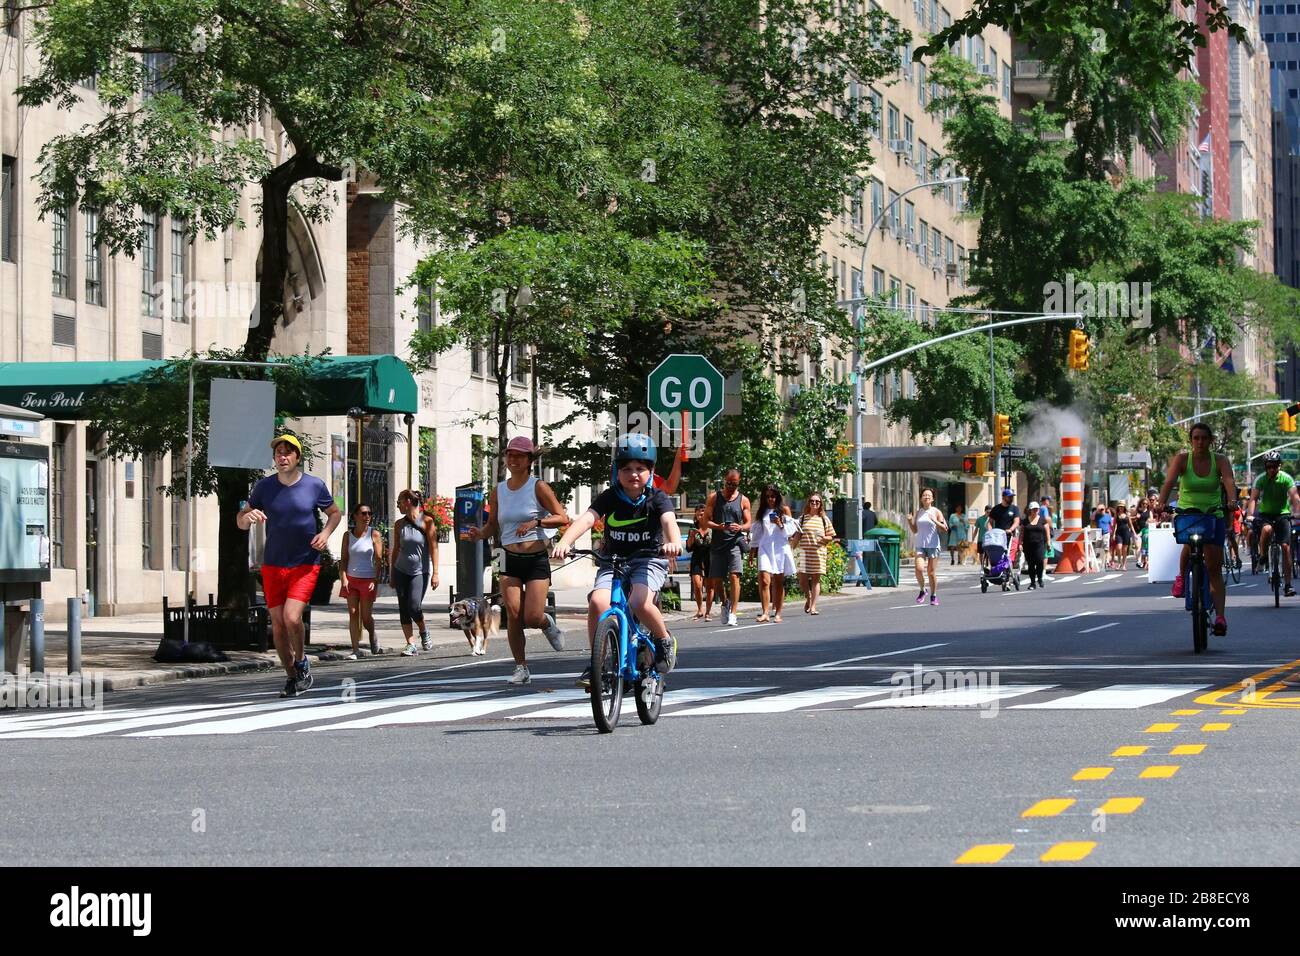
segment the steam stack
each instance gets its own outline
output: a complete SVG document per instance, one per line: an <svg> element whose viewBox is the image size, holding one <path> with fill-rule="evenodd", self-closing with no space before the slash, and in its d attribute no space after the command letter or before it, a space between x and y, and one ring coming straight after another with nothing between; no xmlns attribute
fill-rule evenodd
<svg viewBox="0 0 1300 956"><path fill-rule="evenodd" d="M1083 528L1083 480L1081 466L1081 439L1077 437L1063 437L1061 441L1062 449L1061 505L1062 527L1055 540L1062 553L1053 573L1084 573L1088 571L1085 536Z"/></svg>

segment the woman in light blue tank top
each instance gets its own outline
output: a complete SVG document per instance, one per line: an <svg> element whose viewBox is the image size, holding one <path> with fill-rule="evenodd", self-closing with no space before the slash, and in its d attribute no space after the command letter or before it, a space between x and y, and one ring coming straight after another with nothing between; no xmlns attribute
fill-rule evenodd
<svg viewBox="0 0 1300 956"><path fill-rule="evenodd" d="M507 616L508 641L516 665L510 684L527 684L531 679L526 657L525 627L542 629L552 647L558 651L563 649L563 634L546 608L551 576L548 542L555 529L566 527L571 522L564 507L548 484L531 474L533 465L542 452L527 437L517 436L510 441L504 454L508 477L496 485L489 497L489 518L483 527L466 532L462 537L467 540L484 540L494 535L500 535L505 560L500 585Z"/></svg>
<svg viewBox="0 0 1300 956"><path fill-rule="evenodd" d="M433 518L423 513L421 493L417 490L404 490L399 494L398 507L403 514L394 525L389 556L390 581L398 597L401 626L407 643L401 654L412 657L421 650L431 650L432 646L422 610L423 597L430 584L436 589L439 583L436 555L436 539ZM421 642L420 647L414 643L412 623L418 625Z"/></svg>

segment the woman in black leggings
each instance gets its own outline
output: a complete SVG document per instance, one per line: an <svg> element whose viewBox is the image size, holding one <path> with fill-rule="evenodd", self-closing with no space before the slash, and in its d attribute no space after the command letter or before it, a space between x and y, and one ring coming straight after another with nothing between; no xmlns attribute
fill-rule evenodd
<svg viewBox="0 0 1300 956"><path fill-rule="evenodd" d="M412 657L422 648L427 651L432 648L422 609L423 597L430 584L436 589L438 582L435 529L432 517L423 513L421 494L413 489L399 493L398 506L403 515L394 525L390 550L390 581L398 597L401 626L407 643L401 654ZM418 625L421 642L420 647L414 642L412 624Z"/></svg>
<svg viewBox="0 0 1300 956"><path fill-rule="evenodd" d="M1045 558L1048 539L1048 524L1041 516L1039 503L1031 501L1027 507L1026 521L1021 525L1022 545L1030 581L1029 588L1042 587Z"/></svg>

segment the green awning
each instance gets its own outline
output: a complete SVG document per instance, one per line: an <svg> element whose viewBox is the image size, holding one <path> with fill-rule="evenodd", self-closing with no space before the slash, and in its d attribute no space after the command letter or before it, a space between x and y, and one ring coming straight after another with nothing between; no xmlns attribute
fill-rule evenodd
<svg viewBox="0 0 1300 956"><path fill-rule="evenodd" d="M0 403L36 412L51 420L68 421L88 418L87 403L100 392L120 386L167 364L162 361L142 361L0 363ZM393 355L369 356L329 356L321 358L319 373L312 379L319 387L303 401L281 401L281 410L295 415L343 415L356 406L371 414L417 413L418 409L418 388L406 364Z"/></svg>

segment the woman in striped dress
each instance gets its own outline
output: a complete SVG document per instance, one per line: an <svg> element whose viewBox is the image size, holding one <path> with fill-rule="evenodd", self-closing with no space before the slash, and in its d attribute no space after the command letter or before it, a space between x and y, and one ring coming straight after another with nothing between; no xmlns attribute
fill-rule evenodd
<svg viewBox="0 0 1300 956"><path fill-rule="evenodd" d="M793 544L798 550L799 585L805 596L804 612L817 615L816 602L820 588L820 579L827 569L826 547L835 537L834 528L826 515L822 495L814 492L807 500L799 525L799 531L793 536Z"/></svg>

